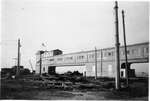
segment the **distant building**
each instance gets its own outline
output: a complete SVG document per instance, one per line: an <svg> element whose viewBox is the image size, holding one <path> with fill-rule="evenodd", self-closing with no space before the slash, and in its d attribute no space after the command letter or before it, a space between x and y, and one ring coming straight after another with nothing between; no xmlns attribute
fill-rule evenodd
<svg viewBox="0 0 150 101"><path fill-rule="evenodd" d="M1 74L4 75L8 73L11 73L12 72L12 68L1 68Z"/></svg>
<svg viewBox="0 0 150 101"><path fill-rule="evenodd" d="M11 75L15 75L16 74L17 66L13 66L12 68L1 68L1 74L4 75L8 74ZM19 70L23 70L25 68L22 66L20 66Z"/></svg>
<svg viewBox="0 0 150 101"><path fill-rule="evenodd" d="M19 71L24 70L24 66L19 66L19 69L18 66L13 66L12 68L15 73L16 73L18 67Z"/></svg>

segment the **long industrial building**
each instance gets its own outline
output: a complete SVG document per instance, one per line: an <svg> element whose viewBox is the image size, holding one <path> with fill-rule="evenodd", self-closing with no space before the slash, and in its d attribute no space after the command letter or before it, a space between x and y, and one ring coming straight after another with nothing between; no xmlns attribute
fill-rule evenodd
<svg viewBox="0 0 150 101"><path fill-rule="evenodd" d="M50 51L38 51L36 54L36 73L47 73L51 74L56 72L55 71L56 67L65 66L68 68L70 68L66 66L85 66L86 68L84 72L84 75L89 76L93 76L97 75L99 77L115 77L115 48L114 47L110 48L100 49L94 50L77 52L73 53L65 54L60 50L59 49ZM130 66L131 64L136 63L148 63L149 61L149 42L143 42L145 43L141 43L129 45L127 47L128 64L128 71L130 76L134 76L134 69L131 69ZM125 77L125 55L124 46L121 46L120 49L120 75L121 77ZM94 70L96 71L93 71Z"/></svg>

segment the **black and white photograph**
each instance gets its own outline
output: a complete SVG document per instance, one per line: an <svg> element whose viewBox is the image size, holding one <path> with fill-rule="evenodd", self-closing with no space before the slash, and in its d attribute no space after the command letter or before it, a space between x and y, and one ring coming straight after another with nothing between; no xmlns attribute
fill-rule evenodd
<svg viewBox="0 0 150 101"><path fill-rule="evenodd" d="M140 0L136 1L123 0L125 1L117 0L106 0L108 1L100 0L0 0L0 17L1 21L0 30L1 31L0 38L0 99L3 100L103 100L124 101L128 100L131 101L136 100L149 101L149 1L144 1Z"/></svg>

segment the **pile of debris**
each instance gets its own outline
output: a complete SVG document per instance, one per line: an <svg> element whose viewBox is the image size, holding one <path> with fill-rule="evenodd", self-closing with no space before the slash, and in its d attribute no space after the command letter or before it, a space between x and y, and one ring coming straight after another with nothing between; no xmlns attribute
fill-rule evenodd
<svg viewBox="0 0 150 101"><path fill-rule="evenodd" d="M79 71L75 71L73 72L67 72L63 74L49 74L45 73L41 75L32 74L24 75L20 75L18 79L21 83L25 83L23 84L23 88L28 89L32 88L39 89L55 89L72 90L88 90L86 89L93 90L101 90L110 89L114 88L114 82L110 81L112 80L103 79L99 79L95 80L94 78L88 78L83 76L83 74L78 72ZM14 80L15 82L15 78L7 78L3 80L5 81ZM108 82L104 81L107 80Z"/></svg>
<svg viewBox="0 0 150 101"><path fill-rule="evenodd" d="M51 89L55 89L72 90L82 90L86 89L87 91L87 89L94 90L102 90L109 89L113 87L114 87L114 83L112 82L104 82L106 83L99 81L101 80L94 80L88 79L84 77L81 75L65 74L54 74L56 75L43 74L42 76L38 75L26 76L22 77L23 81L26 82L30 83L32 86L32 87L36 88Z"/></svg>

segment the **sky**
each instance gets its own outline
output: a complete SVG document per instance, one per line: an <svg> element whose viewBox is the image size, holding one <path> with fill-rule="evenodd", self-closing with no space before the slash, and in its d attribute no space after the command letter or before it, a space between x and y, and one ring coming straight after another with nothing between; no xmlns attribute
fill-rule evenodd
<svg viewBox="0 0 150 101"><path fill-rule="evenodd" d="M0 44L1 52L0 56L2 61L0 61L1 67L5 67L9 68L16 64L17 50L17 39L20 38L21 42L21 65L25 66L26 68L30 68L29 59L31 61L35 69L35 53L39 50L48 50L59 49L66 53L76 52L80 51L93 50L96 46L99 50L100 48L115 47L115 25L114 20L115 22L114 7L114 1L82 1L67 1L61 0L63 1L35 0L2 0L1 5L2 5L1 10L1 18L2 22L1 27L1 40ZM119 36L121 45L123 45L122 17L121 10L124 9L125 11L126 35L127 40L127 44L132 44L149 41L149 15L148 2L135 1L119 1ZM44 43L46 47L42 47L42 43Z"/></svg>

